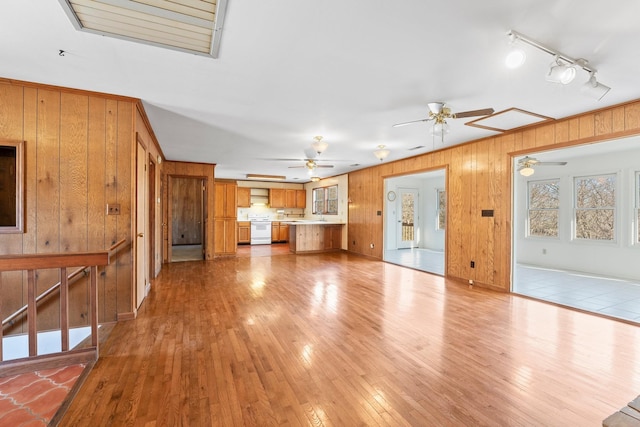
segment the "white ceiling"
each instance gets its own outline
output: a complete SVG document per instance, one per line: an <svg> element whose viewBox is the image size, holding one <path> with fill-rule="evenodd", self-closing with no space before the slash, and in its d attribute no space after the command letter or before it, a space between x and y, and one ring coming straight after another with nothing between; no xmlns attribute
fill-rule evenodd
<svg viewBox="0 0 640 427"><path fill-rule="evenodd" d="M268 159L303 158L315 135L323 135L330 148L321 156L336 168L319 170L321 176L340 174L378 163L372 152L381 143L392 151L387 161L441 148L443 143L430 137L428 124L421 123L392 129L394 123L425 118L431 101L445 101L455 112L491 107L498 111L515 107L556 119L630 100L640 98L638 41L640 37L640 1L616 0L605 3L593 0L518 0L483 2L472 0L424 1L318 0L228 0L218 59L77 31L58 2L50 0L3 0L0 4L0 77L11 78L141 98L163 151L169 160L217 163L216 177L243 179L247 173L286 175L291 180L307 181L305 170L287 168L304 163ZM511 28L572 57L589 59L589 65L599 70L598 79L613 89L599 102L579 93L588 73L580 70L574 82L566 86L546 82L544 76L552 57L525 45L528 61L521 69L509 70L502 64L509 47L506 32ZM451 132L443 141L446 146L496 134L490 131L463 125L468 119L450 120Z"/></svg>

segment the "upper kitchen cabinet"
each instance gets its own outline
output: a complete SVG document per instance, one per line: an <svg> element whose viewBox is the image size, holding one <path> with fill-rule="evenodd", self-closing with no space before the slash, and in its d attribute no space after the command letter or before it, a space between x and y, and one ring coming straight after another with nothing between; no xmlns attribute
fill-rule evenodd
<svg viewBox="0 0 640 427"><path fill-rule="evenodd" d="M237 207L241 208L245 208L251 207L251 189L248 187L238 187L237 190Z"/></svg>
<svg viewBox="0 0 640 427"><path fill-rule="evenodd" d="M237 215L237 186L235 182L217 181L215 183L215 212L214 216L217 218L235 218Z"/></svg>
<svg viewBox="0 0 640 427"><path fill-rule="evenodd" d="M302 189L300 190L296 190L296 207L298 208L305 209L306 207L306 190Z"/></svg>
<svg viewBox="0 0 640 427"><path fill-rule="evenodd" d="M271 188L269 191L269 203L271 208L285 208L285 190L280 188Z"/></svg>

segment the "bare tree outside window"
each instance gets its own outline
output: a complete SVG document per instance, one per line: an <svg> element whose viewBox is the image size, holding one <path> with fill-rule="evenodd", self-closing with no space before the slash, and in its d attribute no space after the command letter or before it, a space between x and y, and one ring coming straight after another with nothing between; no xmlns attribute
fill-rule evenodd
<svg viewBox="0 0 640 427"><path fill-rule="evenodd" d="M613 241L615 237L616 179L616 174L611 174L607 175L600 175L575 178L575 239L581 239L602 240Z"/></svg>
<svg viewBox="0 0 640 427"><path fill-rule="evenodd" d="M437 230L444 230L446 222L446 191L438 188L437 193Z"/></svg>
<svg viewBox="0 0 640 427"><path fill-rule="evenodd" d="M549 180L547 181L532 181L528 182L528 235L539 237L558 237L559 207L559 202L560 198L559 191L559 180Z"/></svg>

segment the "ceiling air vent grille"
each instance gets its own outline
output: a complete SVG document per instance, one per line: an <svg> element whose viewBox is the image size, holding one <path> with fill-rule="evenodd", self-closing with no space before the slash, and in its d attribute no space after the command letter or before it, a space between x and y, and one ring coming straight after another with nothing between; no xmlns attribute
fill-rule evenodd
<svg viewBox="0 0 640 427"><path fill-rule="evenodd" d="M76 29L103 35L213 57L217 57L227 0L63 0L59 0Z"/></svg>

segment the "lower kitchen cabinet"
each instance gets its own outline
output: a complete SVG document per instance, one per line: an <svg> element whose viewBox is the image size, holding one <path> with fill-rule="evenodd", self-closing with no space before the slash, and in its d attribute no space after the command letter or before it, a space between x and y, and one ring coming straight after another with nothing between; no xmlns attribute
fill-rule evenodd
<svg viewBox="0 0 640 427"><path fill-rule="evenodd" d="M284 224L280 222L272 222L272 242L289 242L289 224Z"/></svg>
<svg viewBox="0 0 640 427"><path fill-rule="evenodd" d="M250 244L251 236L251 223L248 221L238 221L238 231L237 244Z"/></svg>

